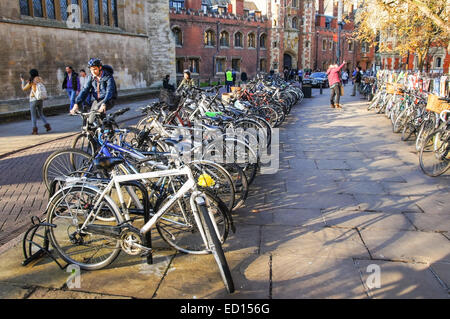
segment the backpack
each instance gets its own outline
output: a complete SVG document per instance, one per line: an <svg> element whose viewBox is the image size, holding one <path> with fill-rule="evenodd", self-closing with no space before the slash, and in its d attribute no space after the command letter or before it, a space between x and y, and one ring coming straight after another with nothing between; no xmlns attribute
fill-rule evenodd
<svg viewBox="0 0 450 319"><path fill-rule="evenodd" d="M39 100L43 100L47 99L48 95L47 94L46 88L43 83L39 82L40 83L36 83L36 91L34 92L33 93L36 99Z"/></svg>
<svg viewBox="0 0 450 319"><path fill-rule="evenodd" d="M112 77L114 73L112 66L108 65L104 65L103 64L102 68L111 74ZM117 86L113 77L114 83L114 88L113 99L117 99L118 95Z"/></svg>

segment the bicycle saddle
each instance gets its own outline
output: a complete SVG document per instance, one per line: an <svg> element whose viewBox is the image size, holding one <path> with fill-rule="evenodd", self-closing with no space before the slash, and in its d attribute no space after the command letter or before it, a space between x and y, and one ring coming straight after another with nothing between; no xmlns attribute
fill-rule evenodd
<svg viewBox="0 0 450 319"><path fill-rule="evenodd" d="M99 169L103 169L109 171L113 169L114 167L123 163L124 163L124 159L119 157L102 157L94 159L94 163L95 167Z"/></svg>

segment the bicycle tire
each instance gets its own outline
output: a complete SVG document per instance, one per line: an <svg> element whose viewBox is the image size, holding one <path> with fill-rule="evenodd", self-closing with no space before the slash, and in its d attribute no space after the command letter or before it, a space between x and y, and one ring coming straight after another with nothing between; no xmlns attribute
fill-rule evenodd
<svg viewBox="0 0 450 319"><path fill-rule="evenodd" d="M204 232L209 243L209 247L210 251L213 255L219 268L219 271L225 286L227 290L230 294L235 291L234 284L230 269L227 262L222 246L222 244L218 237L208 211L206 207L199 205L197 205Z"/></svg>
<svg viewBox="0 0 450 319"><path fill-rule="evenodd" d="M208 252L202 240L192 212L190 207L189 198L184 198L177 201L160 217L156 223L156 229L163 240L170 246L183 253L192 254L207 254ZM219 226L221 234L221 242L225 242L231 226L231 216L225 204L211 192L202 190L208 200L209 205L213 207L217 225ZM166 200L171 199L168 197L155 207L155 212L164 205ZM186 209L186 216L183 215L182 208Z"/></svg>
<svg viewBox="0 0 450 319"><path fill-rule="evenodd" d="M79 149L91 155L92 156L95 154L96 150L96 143L93 141L91 136L85 133L80 133L82 134L77 135L74 140L71 146L71 148L75 149Z"/></svg>
<svg viewBox="0 0 450 319"><path fill-rule="evenodd" d="M419 160L421 170L427 175L432 177L436 177L443 174L445 172L450 168L450 149L449 132L445 130L436 130L426 138L422 147L420 151ZM435 158L438 163L429 165L429 159L430 161ZM426 157L426 163L424 162Z"/></svg>
<svg viewBox="0 0 450 319"><path fill-rule="evenodd" d="M86 215L94 204L101 192L84 184L83 186L74 186L60 190L52 197L47 207L47 222L57 227L47 227L50 241L60 257L66 262L70 264L77 264L81 269L88 270L95 270L103 268L109 265L116 259L120 252L120 240L116 238L111 238L106 235L101 235L85 232L80 232L79 228L85 221ZM118 209L114 203L109 197L105 197L100 204L100 208L102 212L105 207L114 219L109 221L102 221L95 218L89 225L95 224L97 226L116 226L123 221ZM93 253L88 253L93 249L95 250ZM72 223L76 220L77 226ZM96 249L96 245L101 247Z"/></svg>
<svg viewBox="0 0 450 319"><path fill-rule="evenodd" d="M78 175L82 173L92 173L94 168L91 164L93 159L91 155L79 149L68 148L54 152L47 158L43 165L42 171L43 181L47 189L50 190L50 184L55 178L60 176L64 177Z"/></svg>

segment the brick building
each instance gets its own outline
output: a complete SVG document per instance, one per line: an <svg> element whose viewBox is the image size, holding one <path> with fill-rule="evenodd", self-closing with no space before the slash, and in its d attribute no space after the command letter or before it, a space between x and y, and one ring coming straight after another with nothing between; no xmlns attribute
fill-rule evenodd
<svg viewBox="0 0 450 319"><path fill-rule="evenodd" d="M282 72L284 68L325 69L336 60L337 40L337 2L335 2L332 16L324 14L324 0L255 0L251 1L237 0L170 0L170 24L176 44L176 66L178 80L182 77L183 70L189 68L200 82L224 80L224 70L231 68L238 72L244 71L252 78L256 73L271 71ZM374 58L374 49L365 44L362 45L350 39L354 26L352 22L353 7L349 7L344 15L349 17L349 22L343 25L341 32L341 58L347 61L349 70L358 65L365 69L371 68Z"/></svg>
<svg viewBox="0 0 450 319"><path fill-rule="evenodd" d="M38 69L45 82L51 99L66 94L61 88L65 66L70 65L77 71L86 67L87 61L92 57L99 57L107 64L113 66L119 91L134 89L143 89L148 88L161 80L164 74L169 73L175 76L175 49L169 26L169 9L166 0L33 0L1 0L0 5L0 37L4 40L0 49L0 81L2 88L0 92L0 105L22 108L27 105L27 95L20 89L20 73L28 78L28 71L32 68ZM80 5L77 7L68 7L72 3Z"/></svg>

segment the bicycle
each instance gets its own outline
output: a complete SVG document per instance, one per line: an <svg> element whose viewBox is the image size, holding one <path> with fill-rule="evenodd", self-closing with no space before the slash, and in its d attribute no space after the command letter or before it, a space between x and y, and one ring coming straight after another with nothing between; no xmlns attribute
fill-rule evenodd
<svg viewBox="0 0 450 319"><path fill-rule="evenodd" d="M94 160L97 168L109 171L112 177L106 186L88 178L72 178L66 180L66 185L52 196L47 206L47 222L53 226L47 228L50 241L60 257L67 262L78 265L81 269L90 270L102 269L112 263L122 251L130 255L138 255L145 256L151 252L145 236L163 217L179 199L188 198L192 214L191 219L185 219L199 232L203 246L207 252L213 254L219 268L222 279L228 292L234 292L234 285L230 270L225 257L220 240L220 234L213 211L207 208L208 198L204 192L199 191L190 168L186 166L177 169L125 175L117 175L113 168L123 163L123 159L115 157L105 157ZM186 180L179 189L165 204L152 214L151 218L139 229L132 225L129 211L126 206L120 184L147 179L186 176ZM108 194L114 189L119 197L120 208ZM111 218L105 219L105 215Z"/></svg>

